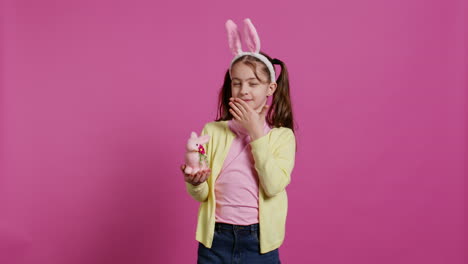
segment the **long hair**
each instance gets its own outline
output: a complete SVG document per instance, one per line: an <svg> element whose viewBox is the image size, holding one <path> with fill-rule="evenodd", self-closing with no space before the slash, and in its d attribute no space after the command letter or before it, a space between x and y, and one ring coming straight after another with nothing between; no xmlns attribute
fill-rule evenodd
<svg viewBox="0 0 468 264"><path fill-rule="evenodd" d="M276 81L277 87L273 95L272 102L268 110L266 118L267 122L270 127L287 127L295 131L295 127L290 96L288 72L285 63L278 59L273 59L263 52L259 52L263 55L274 65L280 65L281 71ZM232 95L231 90L231 77L228 69L225 74L224 81L219 94L218 103L218 113L215 121L224 121L233 119L233 115L229 111L230 107L229 104L229 100ZM248 55L241 57L234 62L233 66L237 63L241 62L251 67L257 79L261 80L257 74L255 62L260 62L260 71L264 73L268 76L270 76L268 69L262 61L255 57Z"/></svg>

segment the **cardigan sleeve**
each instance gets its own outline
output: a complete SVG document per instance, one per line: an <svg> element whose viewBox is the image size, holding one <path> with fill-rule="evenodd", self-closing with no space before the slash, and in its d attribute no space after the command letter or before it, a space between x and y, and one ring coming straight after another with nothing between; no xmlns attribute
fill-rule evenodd
<svg viewBox="0 0 468 264"><path fill-rule="evenodd" d="M255 168L258 173L260 183L266 195L270 197L274 196L283 191L290 182L291 176L295 161L296 143L294 132L288 128L281 128L279 135L275 136L277 142L270 141L268 134L256 139L250 143L255 164Z"/></svg>
<svg viewBox="0 0 468 264"><path fill-rule="evenodd" d="M196 186L193 185L187 182L185 182L187 191L194 199L200 202L202 202L206 201L208 197L209 187L207 181L204 182ZM207 125L205 125L200 135L200 136L203 135L207 134ZM205 149L207 149L206 145L205 147L204 145ZM209 162L210 164L211 166L211 162ZM206 153L209 155L211 154ZM211 137L210 140L211 142Z"/></svg>

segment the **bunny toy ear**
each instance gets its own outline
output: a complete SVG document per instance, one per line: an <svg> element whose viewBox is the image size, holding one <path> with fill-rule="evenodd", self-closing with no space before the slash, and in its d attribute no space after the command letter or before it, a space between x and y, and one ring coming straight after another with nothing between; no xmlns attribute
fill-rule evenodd
<svg viewBox="0 0 468 264"><path fill-rule="evenodd" d="M198 138L197 133L195 132L191 132L191 138Z"/></svg>
<svg viewBox="0 0 468 264"><path fill-rule="evenodd" d="M200 143L201 144L205 144L209 142L210 136L208 135L204 135L199 138L200 140L199 144Z"/></svg>
<svg viewBox="0 0 468 264"><path fill-rule="evenodd" d="M246 44L249 51L252 52L259 53L260 49L260 39L256 30L254 26L249 18L244 19L244 35Z"/></svg>
<svg viewBox="0 0 468 264"><path fill-rule="evenodd" d="M230 19L226 21L226 30L227 30L229 46L234 56L242 52L240 35L236 24Z"/></svg>

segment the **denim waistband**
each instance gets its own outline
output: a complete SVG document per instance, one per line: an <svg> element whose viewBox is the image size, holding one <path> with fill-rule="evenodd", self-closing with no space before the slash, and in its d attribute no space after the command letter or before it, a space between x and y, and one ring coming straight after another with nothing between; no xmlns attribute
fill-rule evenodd
<svg viewBox="0 0 468 264"><path fill-rule="evenodd" d="M235 231L240 230L249 230L253 232L254 232L258 231L259 227L259 225L258 223L250 225L236 225L224 223L215 223L215 229L218 230L231 230Z"/></svg>

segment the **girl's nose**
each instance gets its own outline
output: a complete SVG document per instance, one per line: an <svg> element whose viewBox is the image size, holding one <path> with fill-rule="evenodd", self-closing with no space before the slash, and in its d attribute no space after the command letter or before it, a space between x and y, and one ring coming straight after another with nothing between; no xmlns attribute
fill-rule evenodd
<svg viewBox="0 0 468 264"><path fill-rule="evenodd" d="M241 94L246 94L248 92L247 87L247 85L242 85L241 90L241 92L240 90Z"/></svg>

